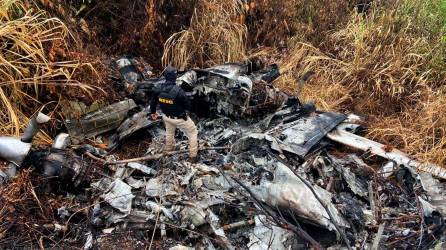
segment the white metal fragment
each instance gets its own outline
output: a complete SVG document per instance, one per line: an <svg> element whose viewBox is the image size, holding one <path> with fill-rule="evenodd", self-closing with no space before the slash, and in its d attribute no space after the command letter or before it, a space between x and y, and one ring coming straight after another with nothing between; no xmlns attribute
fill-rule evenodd
<svg viewBox="0 0 446 250"><path fill-rule="evenodd" d="M181 245L179 245L169 248L169 250L195 250L195 248L185 246Z"/></svg>
<svg viewBox="0 0 446 250"><path fill-rule="evenodd" d="M198 170L194 168L194 169L191 170L188 174L183 177L181 181L181 185L184 186L188 185L191 179L196 173Z"/></svg>
<svg viewBox="0 0 446 250"><path fill-rule="evenodd" d="M159 179L157 178L153 178L149 180L146 186L145 193L146 191L147 196L152 197L157 197L161 196L161 193L162 185Z"/></svg>
<svg viewBox="0 0 446 250"><path fill-rule="evenodd" d="M180 214L181 214L181 218L183 223L188 223L186 224L192 223L193 227L201 226L202 225L206 223L206 214L202 208L192 205L186 205L182 210Z"/></svg>
<svg viewBox="0 0 446 250"><path fill-rule="evenodd" d="M90 230L87 234L87 239L83 247L83 250L88 250L92 248L93 244L93 235L91 231Z"/></svg>
<svg viewBox="0 0 446 250"><path fill-rule="evenodd" d="M230 249L235 249L231 244L231 243L227 237L226 236L223 229L220 224L219 219L211 210L212 209L207 209L206 211L208 215L207 218L210 225L214 233L221 241L225 248Z"/></svg>
<svg viewBox="0 0 446 250"><path fill-rule="evenodd" d="M214 167L210 167L204 164L200 163L197 164L196 163L194 167L199 171L204 174L219 174L219 170L218 169Z"/></svg>
<svg viewBox="0 0 446 250"><path fill-rule="evenodd" d="M144 181L140 180L138 180L130 176L131 177L126 178L125 181L133 188L138 189L143 187L147 184Z"/></svg>
<svg viewBox="0 0 446 250"><path fill-rule="evenodd" d="M396 168L395 163L391 161L388 162L384 165L382 166L381 170L382 174L385 178L389 178L392 175Z"/></svg>
<svg viewBox="0 0 446 250"><path fill-rule="evenodd" d="M431 173L423 172L418 175L419 179L423 188L427 193L430 197L429 202L431 206L432 206L438 211L444 215L446 215L446 190L445 185L438 180L433 178Z"/></svg>
<svg viewBox="0 0 446 250"><path fill-rule="evenodd" d="M165 207L155 202L151 201L147 201L145 204L146 206L152 210L152 212L158 213L162 212L167 218L173 221L175 219L171 211Z"/></svg>
<svg viewBox="0 0 446 250"><path fill-rule="evenodd" d="M106 234L110 234L116 229L113 227L111 228L106 228L102 230L102 233Z"/></svg>
<svg viewBox="0 0 446 250"><path fill-rule="evenodd" d="M156 175L157 173L157 171L143 164L142 164L135 162L130 162L132 163L128 163L127 166L133 169L136 169L146 174L151 175Z"/></svg>
<svg viewBox="0 0 446 250"><path fill-rule="evenodd" d="M397 163L397 165L403 165L407 167L411 167L418 171L423 171L428 172L437 177L444 179L446 179L446 169L434 164L426 163L421 163L412 159L406 154L396 149L388 149L385 145L360 136L356 135L345 130L338 126L335 130L327 134L327 137L332 140L351 147L365 151L370 151L371 153L393 161Z"/></svg>
<svg viewBox="0 0 446 250"><path fill-rule="evenodd" d="M418 200L420 201L423 211L425 217L430 217L432 214L436 209L428 202L419 196L418 195Z"/></svg>
<svg viewBox="0 0 446 250"><path fill-rule="evenodd" d="M285 210L292 210L297 216L324 227L330 230L335 230L334 224L330 221L329 216L324 208L318 200L313 194L309 187L304 184L287 166L279 162L277 165L273 182L266 181L260 185L251 187L251 189L258 199L259 199L273 207L285 208ZM327 205L335 219L337 224L344 227L348 227L348 225L331 202L331 194L325 190L316 185L312 185L315 191L323 202Z"/></svg>
<svg viewBox="0 0 446 250"><path fill-rule="evenodd" d="M115 179L111 184L108 189L105 193L100 196L113 207L117 209L121 212L125 214L129 214L132 208L132 201L135 196L131 191L131 187L119 179Z"/></svg>
<svg viewBox="0 0 446 250"><path fill-rule="evenodd" d="M255 222L255 226L252 233L249 236L250 241L247 246L251 250L263 250L268 249L285 250L289 248L283 243L290 238L294 238L294 235L289 231L279 227L272 225L265 225L267 220L266 215L259 215L254 218Z"/></svg>

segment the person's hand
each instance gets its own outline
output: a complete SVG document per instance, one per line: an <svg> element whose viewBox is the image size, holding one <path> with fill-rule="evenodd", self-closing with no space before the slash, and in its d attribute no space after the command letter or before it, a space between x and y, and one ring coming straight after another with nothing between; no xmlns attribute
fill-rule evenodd
<svg viewBox="0 0 446 250"><path fill-rule="evenodd" d="M151 119L153 120L157 120L158 118L158 114L157 113L153 113L152 115L151 113Z"/></svg>

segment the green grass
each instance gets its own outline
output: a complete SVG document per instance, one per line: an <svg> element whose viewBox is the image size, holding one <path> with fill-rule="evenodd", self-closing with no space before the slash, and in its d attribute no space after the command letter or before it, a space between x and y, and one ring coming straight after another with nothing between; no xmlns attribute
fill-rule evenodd
<svg viewBox="0 0 446 250"><path fill-rule="evenodd" d="M442 71L446 70L446 0L427 0L423 1L407 0L401 8L402 12L401 15L405 20L407 22L411 22L412 24L414 35L419 35L425 37L430 48L421 47L419 52L427 55L429 62L427 66L435 71Z"/></svg>

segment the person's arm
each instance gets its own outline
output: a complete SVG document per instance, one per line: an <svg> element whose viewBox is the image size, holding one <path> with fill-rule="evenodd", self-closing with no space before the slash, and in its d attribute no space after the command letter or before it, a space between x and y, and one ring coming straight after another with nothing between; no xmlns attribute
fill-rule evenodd
<svg viewBox="0 0 446 250"><path fill-rule="evenodd" d="M158 102L159 89L155 89L155 92L154 90L153 95L150 101L150 116L152 120L157 120L158 118L158 114L157 116L156 110Z"/></svg>
<svg viewBox="0 0 446 250"><path fill-rule="evenodd" d="M180 96L182 100L184 109L190 112L191 110L191 103L184 90L181 89L180 92Z"/></svg>
<svg viewBox="0 0 446 250"><path fill-rule="evenodd" d="M156 109L158 102L158 94L159 93L155 92L152 97L150 103L150 113L152 114L156 113Z"/></svg>

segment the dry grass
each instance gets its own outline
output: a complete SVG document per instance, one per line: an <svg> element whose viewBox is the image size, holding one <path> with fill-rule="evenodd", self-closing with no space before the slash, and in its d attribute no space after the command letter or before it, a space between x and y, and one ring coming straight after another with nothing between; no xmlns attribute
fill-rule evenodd
<svg viewBox="0 0 446 250"><path fill-rule="evenodd" d="M61 249L76 248L76 243L72 242L66 243L60 239L64 236L53 230L47 228L43 225L51 225L58 222L55 211L62 206L70 207L78 205L72 199L68 199L49 193L43 191L48 180L32 174L30 170L23 170L5 186L0 186L0 248L5 249L31 249L38 248L42 249L51 247ZM81 239L79 244L84 244Z"/></svg>
<svg viewBox="0 0 446 250"><path fill-rule="evenodd" d="M426 92L427 99L419 102L412 107L401 113L396 116L379 117L371 123L369 131L369 136L381 141L388 142L401 148L423 161L430 161L444 166L446 162L446 117L443 110L446 110L446 92L444 89L435 91L430 90Z"/></svg>
<svg viewBox="0 0 446 250"><path fill-rule="evenodd" d="M315 70L327 87L331 88L330 84L340 84L348 88L343 91L347 94L351 93L355 97L367 97L369 104L363 107L356 107L355 112L366 112L380 108L378 112L388 114L400 111L404 107L408 105L415 99L421 98L422 92L428 85L428 79L432 73L430 69L423 66L427 63L424 54L417 54L418 48L428 46L423 38L412 38L405 35L409 27L402 27L400 31L395 31L393 26L389 22L389 13L376 19L372 16L366 19L358 15L352 16L352 22L348 24L346 28L334 33L328 38L337 51L335 55L328 54L308 45L304 46L300 43L295 45L290 57L282 69L285 74L285 78L290 74L297 76L308 70ZM389 105L382 107L384 102ZM371 103L374 99L377 103Z"/></svg>
<svg viewBox="0 0 446 250"><path fill-rule="evenodd" d="M163 64L166 65L170 64L182 69L194 66L207 66L222 62L239 61L245 58L246 52L246 26L237 22L237 18L243 11L243 6L240 1L223 1L213 0L209 1L201 0L198 3L191 20L189 28L174 34L167 40L164 47Z"/></svg>
<svg viewBox="0 0 446 250"><path fill-rule="evenodd" d="M0 186L1 195L0 196L0 216L1 220L0 225L0 246L4 240L6 242L10 240L6 237L10 235L8 232L18 221L15 217L16 210L14 207L15 203L19 204L22 203L30 197L25 191L28 187L29 181L29 172L23 172L20 177L16 178L14 183L10 184L7 188L3 186Z"/></svg>
<svg viewBox="0 0 446 250"><path fill-rule="evenodd" d="M77 61L57 61L52 51L56 47L68 48L66 43L70 35L65 25L58 19L49 17L42 11L36 10L35 6L26 1L12 1L3 1L0 7L0 40L2 44L0 59L0 109L2 114L0 118L0 134L19 135L26 124L31 111L33 112L37 107L46 104L39 101L39 97L48 89L53 90L57 88L61 94L66 87L75 86L85 91L91 90L92 88L75 80L74 76L81 68L86 66L92 68L91 65L81 63Z"/></svg>
<svg viewBox="0 0 446 250"><path fill-rule="evenodd" d="M264 1L251 0L246 14L246 23L249 33L248 41L251 46L256 46L259 44L263 46L277 46L282 44L286 44L290 37L299 38L300 41L310 42L317 45L323 41L325 32L332 30L344 24L348 19L347 13L352 9L350 1L338 0L288 0L279 2L272 0L262 0Z"/></svg>
<svg viewBox="0 0 446 250"><path fill-rule="evenodd" d="M344 111L348 105L352 103L351 89L332 79L333 75L325 75L324 72L331 72L338 68L333 65L337 61L325 55L319 50L311 45L304 43L296 43L293 47L288 56L283 59L281 66L281 76L276 80L275 84L287 93L297 95L305 101L315 101L319 109L323 110ZM304 73L309 71L316 71L315 76L308 82L304 86L299 94L298 80ZM330 84L325 83L330 82Z"/></svg>
<svg viewBox="0 0 446 250"><path fill-rule="evenodd" d="M348 24L343 28L329 33L326 38L324 44L316 48L308 44L294 43L289 57L285 60L282 70L284 74L276 83L289 91L295 91L298 77L308 70L317 71L316 77L305 86L303 93L304 99L316 100L320 108L328 110L352 111L368 117L371 122L369 132L370 136L385 143L390 143L425 161L431 161L442 165L446 164L446 134L444 129L446 125L443 113L445 108L445 94L443 85L445 78L444 63L438 61L444 49L440 32L427 32L418 24L419 16L404 13L404 5L395 5L403 7L387 6L377 6L366 16L352 13Z"/></svg>
<svg viewBox="0 0 446 250"><path fill-rule="evenodd" d="M40 202L31 194L34 192L34 188L30 180L30 171L23 171L8 186L0 186L0 216L1 220L0 225L0 245L5 247L12 242L13 242L19 246L28 240L36 240L37 243L36 237L40 237L37 233L37 231L34 232L32 227L34 223L41 220L47 216L49 220L51 216L51 211L48 206L42 207L38 204ZM42 215L34 217L36 214L40 214L42 211ZM17 232L21 232L21 234L16 234ZM32 223L29 219L34 220Z"/></svg>

